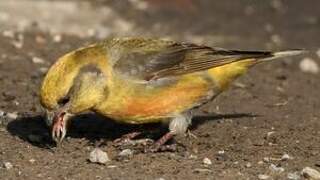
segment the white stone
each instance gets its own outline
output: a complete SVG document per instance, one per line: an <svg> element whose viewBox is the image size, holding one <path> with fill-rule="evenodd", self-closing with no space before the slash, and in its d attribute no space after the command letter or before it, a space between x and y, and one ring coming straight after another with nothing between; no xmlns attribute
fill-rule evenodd
<svg viewBox="0 0 320 180"><path fill-rule="evenodd" d="M319 68L318 64L312 59L310 58L305 58L300 62L299 66L301 71L306 73L317 74L319 72Z"/></svg>
<svg viewBox="0 0 320 180"><path fill-rule="evenodd" d="M203 159L203 163L206 165L212 165L212 161L208 158L207 157Z"/></svg>
<svg viewBox="0 0 320 180"><path fill-rule="evenodd" d="M125 157L130 156L134 155L133 154L133 151L130 149L125 149L123 150L117 155Z"/></svg>
<svg viewBox="0 0 320 180"><path fill-rule="evenodd" d="M275 131L271 131L267 133L267 137L270 137L273 133L274 135Z"/></svg>
<svg viewBox="0 0 320 180"><path fill-rule="evenodd" d="M5 168L8 170L13 168L13 166L10 162L6 162L2 165L4 165L4 169Z"/></svg>
<svg viewBox="0 0 320 180"><path fill-rule="evenodd" d="M46 67L40 67L39 70L41 73L46 73L48 70L48 68Z"/></svg>
<svg viewBox="0 0 320 180"><path fill-rule="evenodd" d="M33 159L31 159L28 161L32 164L35 163L36 160L32 158Z"/></svg>
<svg viewBox="0 0 320 180"><path fill-rule="evenodd" d="M263 161L267 163L270 162L270 158L266 157L265 158L264 156Z"/></svg>
<svg viewBox="0 0 320 180"><path fill-rule="evenodd" d="M320 47L316 52L317 55L320 59Z"/></svg>
<svg viewBox="0 0 320 180"><path fill-rule="evenodd" d="M42 59L38 57L33 57L32 60L33 63L38 64L44 64L45 61Z"/></svg>
<svg viewBox="0 0 320 180"><path fill-rule="evenodd" d="M6 116L5 115L6 113L4 111L0 110L0 117Z"/></svg>
<svg viewBox="0 0 320 180"><path fill-rule="evenodd" d="M246 165L247 169L248 168L252 167L252 165L249 161Z"/></svg>
<svg viewBox="0 0 320 180"><path fill-rule="evenodd" d="M293 173L289 173L287 174L287 178L290 180L300 180L301 178L299 174L299 172L295 172Z"/></svg>
<svg viewBox="0 0 320 180"><path fill-rule="evenodd" d="M262 180L266 180L270 178L270 176L263 174L259 174L258 177L258 179Z"/></svg>
<svg viewBox="0 0 320 180"><path fill-rule="evenodd" d="M113 168L117 168L119 166L114 165L110 165L106 167L112 169Z"/></svg>
<svg viewBox="0 0 320 180"><path fill-rule="evenodd" d="M283 155L281 158L282 161L285 161L291 159L293 158L291 157L287 154L286 153L284 154Z"/></svg>
<svg viewBox="0 0 320 180"><path fill-rule="evenodd" d="M320 172L316 170L309 167L305 167L301 172L301 173L305 178L309 178L315 180L320 180Z"/></svg>
<svg viewBox="0 0 320 180"><path fill-rule="evenodd" d="M10 119L17 119L18 115L17 112L12 112L14 113L7 113L6 116Z"/></svg>
<svg viewBox="0 0 320 180"><path fill-rule="evenodd" d="M13 31L7 30L6 30L2 32L2 34L4 37L13 38L14 38L15 35Z"/></svg>
<svg viewBox="0 0 320 180"><path fill-rule="evenodd" d="M198 157L196 155L190 154L189 159L197 159Z"/></svg>
<svg viewBox="0 0 320 180"><path fill-rule="evenodd" d="M95 148L90 154L89 158L90 162L104 164L108 162L109 160L110 162L110 160L107 153L98 148Z"/></svg>
<svg viewBox="0 0 320 180"><path fill-rule="evenodd" d="M53 41L56 43L60 43L62 40L62 36L59 34L57 34L53 36Z"/></svg>
<svg viewBox="0 0 320 180"><path fill-rule="evenodd" d="M11 42L14 47L18 49L21 49L22 48L24 44L23 41L13 41Z"/></svg>
<svg viewBox="0 0 320 180"><path fill-rule="evenodd" d="M269 168L272 172L276 173L280 173L284 172L284 168L280 167L275 166L277 165L271 164L270 164Z"/></svg>

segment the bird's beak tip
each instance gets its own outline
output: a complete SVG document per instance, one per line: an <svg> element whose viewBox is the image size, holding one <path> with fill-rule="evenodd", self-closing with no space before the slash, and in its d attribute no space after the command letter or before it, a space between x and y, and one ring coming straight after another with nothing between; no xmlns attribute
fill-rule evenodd
<svg viewBox="0 0 320 180"><path fill-rule="evenodd" d="M68 118L65 114L67 113L63 113L56 116L53 122L52 127L51 133L53 141L58 145L59 143L60 145L66 135L67 127L66 128L67 124Z"/></svg>

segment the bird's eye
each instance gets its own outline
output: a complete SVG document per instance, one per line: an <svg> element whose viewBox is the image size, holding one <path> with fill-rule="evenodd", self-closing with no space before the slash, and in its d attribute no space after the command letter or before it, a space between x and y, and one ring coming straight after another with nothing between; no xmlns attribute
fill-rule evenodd
<svg viewBox="0 0 320 180"><path fill-rule="evenodd" d="M62 106L69 102L70 98L68 97L63 97L65 98L61 98L58 102L59 105Z"/></svg>

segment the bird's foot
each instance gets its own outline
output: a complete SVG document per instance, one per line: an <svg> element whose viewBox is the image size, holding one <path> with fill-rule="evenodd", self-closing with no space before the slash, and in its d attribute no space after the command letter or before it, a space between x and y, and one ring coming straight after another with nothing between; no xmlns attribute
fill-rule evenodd
<svg viewBox="0 0 320 180"><path fill-rule="evenodd" d="M126 134L121 137L114 140L113 142L116 146L124 144L129 141L133 139L141 134L141 132L132 132L127 134Z"/></svg>
<svg viewBox="0 0 320 180"><path fill-rule="evenodd" d="M171 151L176 151L177 149L177 145L175 144L169 145L165 145L165 143L169 140L173 138L174 134L171 132L169 132L167 133L154 143L152 146L146 147L144 151L145 153L150 152L154 153L154 152Z"/></svg>
<svg viewBox="0 0 320 180"><path fill-rule="evenodd" d="M121 138L116 139L113 141L114 145L118 147L123 146L130 146L143 145L145 146L153 143L154 142L153 140L148 138L142 139L132 140L136 137L142 134L140 133L142 132L133 132L131 133L123 135Z"/></svg>

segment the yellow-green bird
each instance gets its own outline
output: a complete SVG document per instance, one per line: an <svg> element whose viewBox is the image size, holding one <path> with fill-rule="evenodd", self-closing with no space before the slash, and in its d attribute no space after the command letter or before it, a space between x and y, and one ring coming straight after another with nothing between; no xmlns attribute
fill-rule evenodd
<svg viewBox="0 0 320 180"><path fill-rule="evenodd" d="M185 133L192 120L192 110L211 100L227 88L234 79L243 74L251 67L261 62L268 61L275 58L300 54L303 50L292 50L275 52L263 51L249 51L229 50L225 49L159 39L136 38L111 38L99 43L73 51L59 58L49 70L43 81L40 92L41 105L48 111L47 122L51 128L53 141L61 142L66 135L67 125L70 117L86 111L92 111L122 123L139 124L162 122L168 123L169 131L153 145L153 150L157 150L169 139L175 135Z"/></svg>

